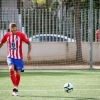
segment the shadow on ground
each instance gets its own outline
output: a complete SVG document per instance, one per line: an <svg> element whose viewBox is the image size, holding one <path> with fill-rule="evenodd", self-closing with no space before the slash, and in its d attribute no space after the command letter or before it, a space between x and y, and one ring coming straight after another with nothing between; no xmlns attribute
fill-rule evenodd
<svg viewBox="0 0 100 100"><path fill-rule="evenodd" d="M25 97L26 98L30 97L35 98L40 98L47 99L45 98L49 99L47 98L51 99L49 98L54 99L69 99L67 98L74 100L100 100L96 98L91 98L79 97L71 97L61 96L63 97L59 96L40 96L36 95L32 96L26 95L27 96L21 95L23 96L18 96L24 98Z"/></svg>

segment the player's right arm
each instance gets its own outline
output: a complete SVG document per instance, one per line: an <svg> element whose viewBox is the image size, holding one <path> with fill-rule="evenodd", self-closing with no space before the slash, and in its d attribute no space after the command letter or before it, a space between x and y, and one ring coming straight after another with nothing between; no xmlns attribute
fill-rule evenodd
<svg viewBox="0 0 100 100"><path fill-rule="evenodd" d="M6 37L8 35L5 34L1 40L0 43L0 49L7 40Z"/></svg>

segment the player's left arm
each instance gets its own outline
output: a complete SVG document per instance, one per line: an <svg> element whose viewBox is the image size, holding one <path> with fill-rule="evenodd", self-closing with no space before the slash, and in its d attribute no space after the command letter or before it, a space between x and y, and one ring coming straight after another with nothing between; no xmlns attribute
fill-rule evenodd
<svg viewBox="0 0 100 100"><path fill-rule="evenodd" d="M30 60L31 60L31 54L30 56L31 48L31 44L29 40L28 44L28 48L27 59Z"/></svg>
<svg viewBox="0 0 100 100"><path fill-rule="evenodd" d="M31 60L31 54L30 56L31 48L31 44L28 38L23 34L23 41L28 44L28 48L27 59L30 60Z"/></svg>

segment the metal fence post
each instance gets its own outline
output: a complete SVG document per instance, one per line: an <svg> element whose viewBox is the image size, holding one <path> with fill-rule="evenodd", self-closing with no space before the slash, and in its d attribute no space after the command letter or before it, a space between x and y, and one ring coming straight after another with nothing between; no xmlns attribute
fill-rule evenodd
<svg viewBox="0 0 100 100"><path fill-rule="evenodd" d="M93 40L93 0L90 0L90 6L89 19L89 36L90 48L90 68L92 68L93 56L93 50L92 46Z"/></svg>

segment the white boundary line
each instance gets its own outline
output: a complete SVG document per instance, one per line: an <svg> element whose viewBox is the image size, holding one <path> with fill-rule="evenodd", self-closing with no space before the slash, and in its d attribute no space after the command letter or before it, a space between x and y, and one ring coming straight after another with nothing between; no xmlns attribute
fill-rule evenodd
<svg viewBox="0 0 100 100"><path fill-rule="evenodd" d="M42 90L18 90L21 91L61 91L61 89L51 90L46 90L40 89ZM85 91L89 90L87 91L92 90L96 90L94 91L99 90L100 90L100 89L73 89L73 92L75 90L79 91L77 90L82 90L84 91L87 90ZM0 90L0 92L13 91L11 90ZM64 90L63 89L63 91L64 91Z"/></svg>

